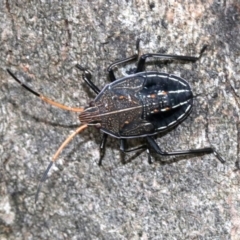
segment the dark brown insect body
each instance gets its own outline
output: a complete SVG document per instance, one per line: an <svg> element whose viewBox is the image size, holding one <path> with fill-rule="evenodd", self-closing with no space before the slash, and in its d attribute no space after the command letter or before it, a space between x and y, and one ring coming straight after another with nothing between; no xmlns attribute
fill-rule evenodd
<svg viewBox="0 0 240 240"><path fill-rule="evenodd" d="M211 147L198 149L182 150L171 152L162 151L152 136L160 132L168 130L182 121L189 115L193 104L193 95L190 87L186 80L170 74L155 72L149 72L144 70L146 59L150 57L155 58L195 62L200 58L206 47L201 50L200 57L157 54L145 54L139 57L139 53L130 57L114 63L109 66L108 71L111 83L107 85L100 91L98 87L91 81L91 73L79 65L75 66L83 72L83 79L86 83L97 95L94 101L92 101L89 107L83 108L74 108L63 105L52 100L33 90L25 84L20 81L11 71L7 69L8 73L19 83L26 89L49 104L65 110L72 111L81 113L79 117L82 125L64 141L54 155L40 182L36 196L36 201L41 187L41 183L46 179L48 171L64 147L79 133L89 126L94 125L98 127L103 133L102 140L100 146L101 157L99 163L100 164L103 156L106 141L108 134L120 140L120 149L125 152L134 151L140 149L147 149L148 157L150 163L150 156L149 151L150 147L156 153L160 155L172 155L213 153L223 164L225 162L218 153ZM137 66L133 74L121 79L116 79L113 70L115 66L132 61L138 59ZM148 143L129 149L125 146L128 138L136 138L139 137L145 137Z"/></svg>
<svg viewBox="0 0 240 240"><path fill-rule="evenodd" d="M172 127L179 123L189 114L192 107L193 99L193 95L189 84L183 79L173 75L155 72L142 72L137 74L117 80L110 84L106 85L93 102L91 102L91 107L85 109L80 115L80 121L87 124L91 123L99 126L102 131L117 138L131 138L142 137L155 134L159 132L164 131L168 128Z"/></svg>

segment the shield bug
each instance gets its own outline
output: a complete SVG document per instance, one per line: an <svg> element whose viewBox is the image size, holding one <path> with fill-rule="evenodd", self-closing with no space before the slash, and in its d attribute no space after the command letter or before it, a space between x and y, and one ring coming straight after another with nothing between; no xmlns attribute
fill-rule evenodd
<svg viewBox="0 0 240 240"><path fill-rule="evenodd" d="M150 160L149 147L156 153L164 156L190 154L206 154L213 153L221 163L225 162L215 149L211 147L197 149L181 150L170 152L163 151L156 142L153 136L157 133L167 131L180 123L190 114L193 104L193 94L190 86L187 81L182 78L172 74L162 73L155 71L145 71L145 63L147 58L156 58L164 60L173 60L189 62L196 62L202 55L207 46L203 47L198 57L175 55L168 55L157 53L150 53L139 55L139 41L137 41L137 47L138 53L120 61L115 62L109 66L107 70L111 83L108 84L101 90L91 81L91 73L87 70L77 63L76 67L83 72L82 78L85 82L97 95L95 99L85 108L78 108L69 107L54 101L35 91L21 81L8 69L7 70L10 75L27 90L49 104L64 110L78 112L81 125L66 139L55 153L40 182L36 196L36 201L42 184L45 180L48 172L60 153L64 148L77 134L81 132L89 126L95 126L103 132L100 148L100 164L102 159L107 138L108 135L119 139L120 143L120 150L124 152L134 151L140 149L146 149ZM116 79L113 69L119 65L131 62L132 61L137 61L136 69L129 75L120 79ZM129 149L126 146L127 140L131 138L140 138L138 137L146 138L146 144Z"/></svg>

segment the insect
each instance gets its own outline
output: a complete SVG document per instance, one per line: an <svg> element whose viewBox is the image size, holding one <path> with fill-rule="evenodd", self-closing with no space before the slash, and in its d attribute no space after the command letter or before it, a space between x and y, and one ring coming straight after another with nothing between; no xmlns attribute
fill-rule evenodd
<svg viewBox="0 0 240 240"><path fill-rule="evenodd" d="M176 60L188 62L194 62L200 59L206 47L203 47L198 57L175 55L168 55L157 53L150 53L139 55L139 40L137 46L138 53L120 61L115 62L109 66L107 70L111 83L107 84L101 91L92 81L90 72L79 64L75 66L83 72L82 77L85 82L97 95L95 99L85 108L69 107L54 101L35 91L21 81L8 69L7 70L12 77L27 90L47 103L64 110L78 112L81 125L70 135L66 139L55 153L40 182L36 196L36 202L42 184L45 180L52 165L66 145L78 134L89 126L95 126L103 132L100 148L100 165L103 156L106 142L108 135L119 139L120 143L120 150L124 152L129 152L141 149L147 149L149 162L151 160L149 152L150 147L157 154L165 156L189 154L206 154L213 153L221 163L225 163L223 159L214 148L208 147L199 149L181 150L170 152L163 151L156 142L153 136L158 133L166 131L181 123L190 114L193 104L193 93L187 81L175 75L166 73L162 73L155 71L145 71L145 63L147 58L157 58L167 60ZM131 61L137 61L137 66L133 73L120 79L116 79L113 69L120 64L128 63ZM128 139L142 137L146 139L146 144L135 147L130 149L126 147Z"/></svg>

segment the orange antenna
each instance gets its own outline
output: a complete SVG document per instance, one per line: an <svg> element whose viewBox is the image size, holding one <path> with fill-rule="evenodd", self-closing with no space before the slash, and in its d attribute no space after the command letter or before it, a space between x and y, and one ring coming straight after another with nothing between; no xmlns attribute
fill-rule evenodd
<svg viewBox="0 0 240 240"><path fill-rule="evenodd" d="M7 71L13 78L15 80L24 88L33 94L41 99L45 102L49 104L59 108L65 110L76 112L81 112L85 109L81 108L73 107L66 106L60 103L54 101L46 97L41 94L40 94L32 89L21 81L8 69L7 70Z"/></svg>
<svg viewBox="0 0 240 240"><path fill-rule="evenodd" d="M54 163L61 152L75 136L86 128L87 128L88 125L86 124L81 126L77 129L70 135L69 135L56 152L53 157L52 160L45 171L39 183L37 191L35 198L35 202L37 202L38 196L41 189L42 183L46 180L47 176L47 175L53 164ZM64 110L76 112L83 112L85 108L70 107L54 101L50 99L35 91L31 88L25 84L20 80L8 69L7 70L7 71L13 78L15 80L25 89L41 99L45 102L51 105L59 108Z"/></svg>
<svg viewBox="0 0 240 240"><path fill-rule="evenodd" d="M37 202L39 193L41 189L42 185L42 183L46 180L47 176L47 175L53 164L54 163L61 152L75 136L86 128L87 128L88 125L86 124L81 126L77 129L70 135L66 138L66 139L61 145L56 152L52 158L52 160L49 164L42 177L39 183L36 195L35 196L35 203Z"/></svg>

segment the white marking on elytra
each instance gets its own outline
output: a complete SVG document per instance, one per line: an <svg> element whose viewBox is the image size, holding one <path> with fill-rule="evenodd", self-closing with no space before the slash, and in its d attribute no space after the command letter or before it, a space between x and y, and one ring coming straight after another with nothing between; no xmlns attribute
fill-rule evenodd
<svg viewBox="0 0 240 240"><path fill-rule="evenodd" d="M166 128L170 126L175 124L177 121L178 120L175 120L171 122L166 126L159 127L158 130L161 130Z"/></svg>
<svg viewBox="0 0 240 240"><path fill-rule="evenodd" d="M167 125L170 126L176 123L178 121L176 120L174 121L172 121L172 122Z"/></svg>
<svg viewBox="0 0 240 240"><path fill-rule="evenodd" d="M185 114L184 112L183 114L178 117L177 120L181 119Z"/></svg>
<svg viewBox="0 0 240 240"><path fill-rule="evenodd" d="M186 104L190 101L188 100L189 101L182 102L176 105L172 106L172 108L175 108Z"/></svg>
<svg viewBox="0 0 240 240"><path fill-rule="evenodd" d="M169 126L162 126L164 127L159 127L158 130L164 129L168 127Z"/></svg>
<svg viewBox="0 0 240 240"><path fill-rule="evenodd" d="M180 84L185 87L186 87L189 85L183 81L181 81L181 78L179 79L173 75L164 75L156 73L157 74L153 73L151 74L147 74L142 76L145 78L152 77L157 77L165 79L168 79ZM156 91L156 94L159 96L169 94L178 94L186 92L191 92L191 90L187 89L180 89L178 90L172 90L167 92L163 90ZM159 127L158 130L163 130L175 124L181 119L184 117L191 107L191 105L188 105L184 113L180 115L177 119L169 123L168 125ZM188 101L182 102L170 108L175 108L189 103L190 100L186 100ZM159 110L163 112L169 110L169 108L164 108ZM151 115L149 114L154 113L154 111L148 112L147 113L144 111L146 115ZM145 104L147 105L144 105L144 109L145 111L148 106L149 108L149 104ZM146 95L148 96L144 96L144 98L149 97L151 97L151 95ZM166 103L166 99L163 99L163 103ZM157 103L153 102L152 105L156 105ZM146 87L144 87L144 89L149 89Z"/></svg>
<svg viewBox="0 0 240 240"><path fill-rule="evenodd" d="M170 110L169 108L165 108L163 109L159 110L162 112L164 112Z"/></svg>
<svg viewBox="0 0 240 240"><path fill-rule="evenodd" d="M172 106L173 109L179 107L181 105L179 104Z"/></svg>
<svg viewBox="0 0 240 240"><path fill-rule="evenodd" d="M188 84L183 82L184 80L185 79L180 79L183 81L178 80L177 77L176 77L173 75L165 75L160 73L154 74L155 73L151 74L142 75L142 77L146 78L151 77L160 77L164 79L168 79L167 78L173 81L178 82L182 85L184 86L188 86Z"/></svg>
<svg viewBox="0 0 240 240"><path fill-rule="evenodd" d="M179 120L185 116L188 111L191 107L191 105L190 105L186 108L185 112L186 113L184 113L177 118L177 120L175 120L169 123L167 126L159 127L158 130L161 130L166 128L172 125L173 125ZM176 104L174 107L171 108L173 108L177 106ZM179 103L178 107L180 105ZM188 102L183 102L186 103Z"/></svg>
<svg viewBox="0 0 240 240"><path fill-rule="evenodd" d="M157 95L160 95L158 96L162 95L166 95L166 92L161 90L159 91L158 91Z"/></svg>
<svg viewBox="0 0 240 240"><path fill-rule="evenodd" d="M147 74L149 75L144 75L144 77L156 77L167 78L167 76L159 74Z"/></svg>
<svg viewBox="0 0 240 240"><path fill-rule="evenodd" d="M170 77L168 78L174 81L178 82L184 86L187 86L185 83L181 82L177 79L173 77Z"/></svg>
<svg viewBox="0 0 240 240"><path fill-rule="evenodd" d="M186 92L190 92L190 90L184 89L180 90L172 91L168 91L168 93L179 93Z"/></svg>
<svg viewBox="0 0 240 240"><path fill-rule="evenodd" d="M185 111L185 113L190 109L191 105L189 105Z"/></svg>

